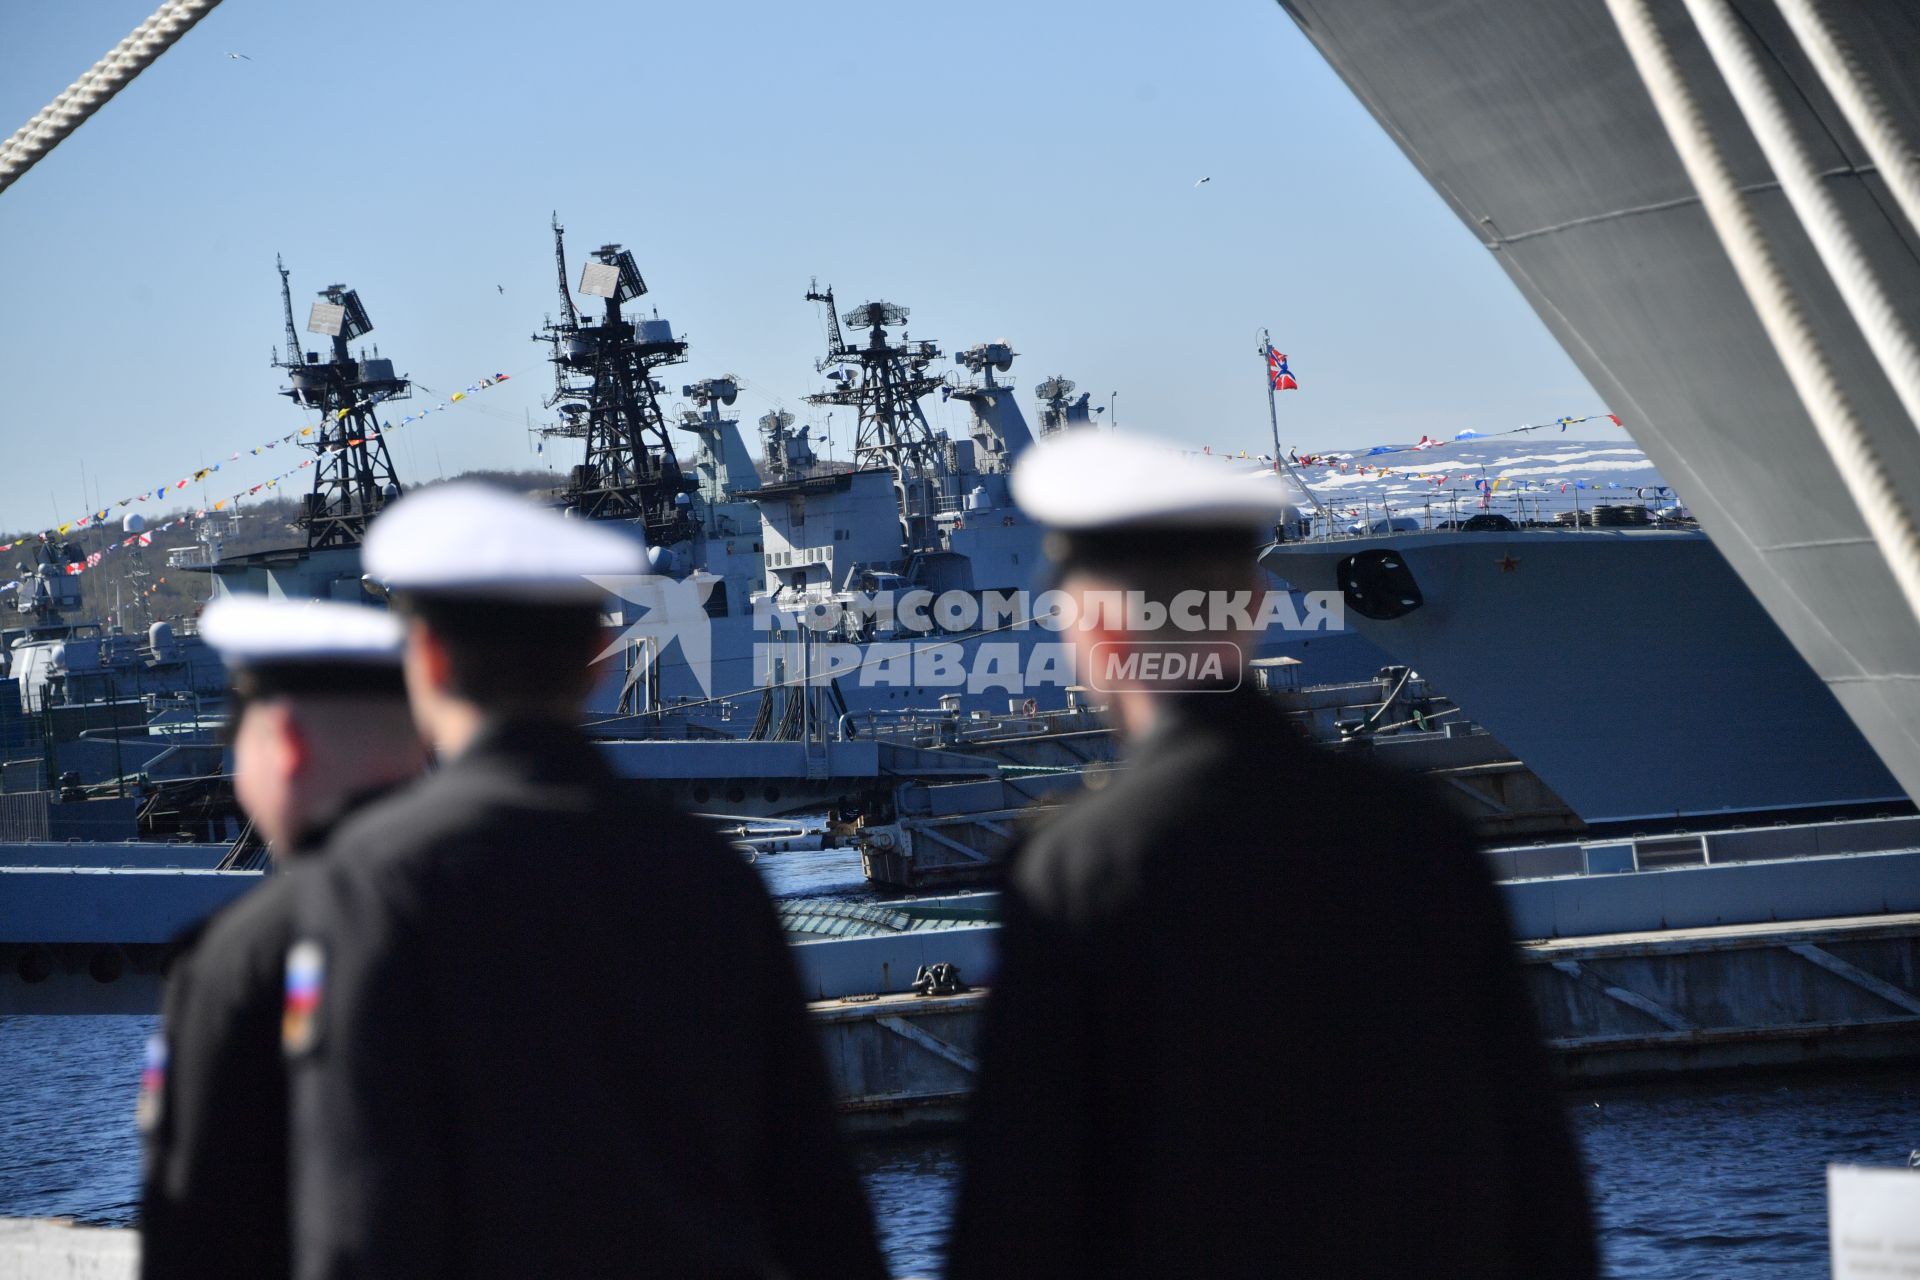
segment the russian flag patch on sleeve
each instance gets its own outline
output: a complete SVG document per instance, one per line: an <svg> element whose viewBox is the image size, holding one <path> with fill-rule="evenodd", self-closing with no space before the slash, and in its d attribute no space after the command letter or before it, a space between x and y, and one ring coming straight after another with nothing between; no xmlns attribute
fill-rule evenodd
<svg viewBox="0 0 1920 1280"><path fill-rule="evenodd" d="M140 1081L140 1089L136 1105L136 1124L141 1133L152 1133L161 1122L168 1056L167 1042L162 1034L154 1034L146 1041Z"/></svg>
<svg viewBox="0 0 1920 1280"><path fill-rule="evenodd" d="M325 959L319 943L303 939L293 945L287 954L282 1029L283 1052L292 1057L311 1052L317 1042L319 1006L324 985Z"/></svg>

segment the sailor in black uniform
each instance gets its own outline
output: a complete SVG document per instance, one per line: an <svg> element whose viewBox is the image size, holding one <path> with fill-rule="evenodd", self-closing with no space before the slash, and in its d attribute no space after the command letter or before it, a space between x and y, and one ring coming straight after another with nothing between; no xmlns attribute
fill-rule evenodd
<svg viewBox="0 0 1920 1280"><path fill-rule="evenodd" d="M612 772L578 725L604 651L627 652L601 620L608 593L645 573L644 547L633 530L566 518L488 487L454 484L418 492L390 509L370 534L364 563L409 623L405 667L415 717L442 761L427 781L346 823L298 891L299 931L289 958L285 1039L293 1087L296 1273L302 1277L773 1276L866 1280L884 1275L862 1189L835 1133L826 1078L785 937L754 870L702 825L647 798Z"/></svg>
<svg viewBox="0 0 1920 1280"><path fill-rule="evenodd" d="M239 1277L267 1280L288 1274L286 1078L279 1044L284 961L292 930L288 875L272 875L187 938L167 973L161 1028L150 1043L139 1106L144 1145L142 1274L147 1277ZM200 630L232 670L230 726L236 796L277 861L307 859L346 811L419 773L426 751L409 717L400 670L401 626L385 611L336 603L271 601L264 597L230 596L207 607Z"/></svg>
<svg viewBox="0 0 1920 1280"><path fill-rule="evenodd" d="M1589 1277L1597 1271L1583 1173L1530 1016L1502 907L1467 830L1412 782L1310 746L1239 673L1264 582L1254 556L1287 504L1284 483L1142 441L1082 432L1029 450L1013 476L1017 501L1048 525L1060 586L1077 608L1070 632L1080 681L1106 693L1127 746L1126 767L1062 811L1019 850L1011 866L999 969L990 994L950 1259L950 1280L1142 1276L1355 1276ZM1099 606L1098 592L1133 592L1134 617Z"/></svg>

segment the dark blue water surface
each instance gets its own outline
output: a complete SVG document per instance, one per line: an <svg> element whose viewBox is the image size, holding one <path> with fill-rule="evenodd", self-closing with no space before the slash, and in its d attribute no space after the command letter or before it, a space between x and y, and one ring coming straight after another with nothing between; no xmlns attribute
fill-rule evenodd
<svg viewBox="0 0 1920 1280"><path fill-rule="evenodd" d="M1862 1073L1598 1091L1569 1098L1569 1109L1588 1162L1611 1276L1652 1278L1713 1277L1729 1280L1812 1280L1827 1274L1823 1167L1830 1162L1898 1165L1920 1144L1920 1081L1914 1073ZM135 1215L139 1153L132 1115L143 1043L155 1020L142 1016L0 1019L0 1216L70 1216L94 1223L127 1224ZM875 1145L860 1150L859 1159L896 1275L932 1275L938 1268L956 1170L956 1147L942 1141Z"/></svg>

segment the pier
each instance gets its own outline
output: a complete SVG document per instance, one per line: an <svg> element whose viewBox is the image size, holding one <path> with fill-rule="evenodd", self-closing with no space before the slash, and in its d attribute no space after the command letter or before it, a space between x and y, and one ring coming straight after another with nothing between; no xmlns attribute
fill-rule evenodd
<svg viewBox="0 0 1920 1280"><path fill-rule="evenodd" d="M1788 1068L1810 1065L1920 1058L1920 912L1897 915L1688 929L1535 942L1522 947L1523 970L1533 1005L1562 1076L1569 1080L1613 1082L1711 1070Z"/></svg>
<svg viewBox="0 0 1920 1280"><path fill-rule="evenodd" d="M1557 1071L1569 1083L1627 1083L1688 1074L1920 1060L1920 912L1809 921L1743 924L1530 941L1519 945L1525 984ZM979 1013L990 994L976 989L953 997L866 993L813 1002L809 1012L822 1038L846 1129L865 1136L952 1126L977 1071ZM974 941L955 932L950 951L959 955ZM922 951L940 953L938 941Z"/></svg>
<svg viewBox="0 0 1920 1280"><path fill-rule="evenodd" d="M1570 1081L1618 1081L1686 1073L1920 1059L1920 818L1889 818L1513 847L1488 853L1517 939L1525 981L1547 1043ZM846 1123L854 1133L884 1134L952 1125L973 1080L979 1020L994 978L996 894L976 893L888 902L784 899L780 908ZM134 846L40 845L49 857L91 851L94 866L0 865L0 1014L150 1013L157 1009L167 943L180 929L257 882L258 873L137 863L150 851ZM916 995L916 979L933 966L951 966L963 987ZM202 850L155 853L191 862Z"/></svg>

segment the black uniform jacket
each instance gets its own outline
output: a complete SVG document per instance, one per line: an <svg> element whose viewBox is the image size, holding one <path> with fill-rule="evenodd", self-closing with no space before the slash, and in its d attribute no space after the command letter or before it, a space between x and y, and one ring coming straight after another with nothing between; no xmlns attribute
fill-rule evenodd
<svg viewBox="0 0 1920 1280"><path fill-rule="evenodd" d="M141 1273L147 1279L243 1277L267 1280L288 1274L287 1086L281 1047L284 960L292 937L292 902L288 875L275 873L180 940L166 980L159 1037L164 1046L165 1067L143 1084L142 1117L144 1156ZM324 843L332 822L309 831L291 857L306 857ZM375 798L369 793L344 805L342 814Z"/></svg>
<svg viewBox="0 0 1920 1280"><path fill-rule="evenodd" d="M339 828L326 856L296 875L298 941L319 948L318 1001L304 1030L290 1020L296 1273L302 1277L779 1276L866 1280L883 1274L862 1189L835 1133L823 1066L784 936L755 871L704 828L615 779L589 742L573 727L531 722L496 725L434 776Z"/></svg>
<svg viewBox="0 0 1920 1280"><path fill-rule="evenodd" d="M1029 1276L1586 1277L1596 1272L1584 1180L1521 986L1502 907L1462 828L1411 783L1309 747L1255 694L1191 694L1105 787L1071 804L1019 851L1012 868L999 973L990 997L951 1258L952 1280Z"/></svg>

